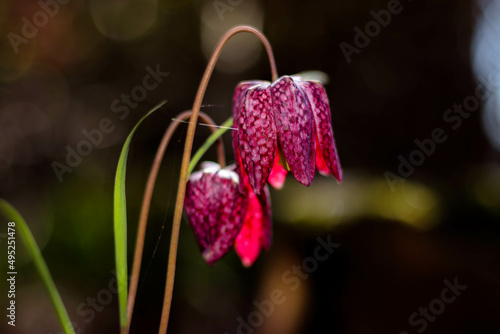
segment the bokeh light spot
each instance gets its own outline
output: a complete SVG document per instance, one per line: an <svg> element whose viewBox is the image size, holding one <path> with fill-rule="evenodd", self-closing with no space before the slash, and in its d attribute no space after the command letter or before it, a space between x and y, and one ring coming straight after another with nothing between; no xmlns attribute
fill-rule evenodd
<svg viewBox="0 0 500 334"><path fill-rule="evenodd" d="M104 35L109 38L122 41L130 41L144 36L156 21L158 6L157 0L131 1L133 0L117 1L105 1L91 0L89 4L91 15L98 30Z"/></svg>

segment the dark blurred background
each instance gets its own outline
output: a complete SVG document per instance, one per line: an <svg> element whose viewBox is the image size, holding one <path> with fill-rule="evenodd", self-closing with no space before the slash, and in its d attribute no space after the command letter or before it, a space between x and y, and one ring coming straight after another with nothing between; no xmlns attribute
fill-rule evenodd
<svg viewBox="0 0 500 334"><path fill-rule="evenodd" d="M252 268L243 268L233 251L212 268L204 263L187 223L182 228L169 333L409 333L492 333L499 332L500 254L500 68L500 4L495 0L255 1L248 0L176 1L24 1L0 2L0 196L15 205L30 223L78 333L118 333L117 296L113 292L114 250L112 228L112 202L115 167L125 138L139 118L164 99L168 103L144 122L132 140L127 179L130 260L146 177L163 132L176 114L190 108L209 56L223 32L239 24L249 24L263 31L271 42L280 75L320 70L331 103L334 132L345 176L341 184L318 175L310 188L302 187L290 176L283 190L272 192L274 233L272 250L262 254ZM155 191L131 333L156 333L159 324L177 178L187 125L183 124L168 149ZM241 80L271 78L267 58L256 37L242 34L227 44L208 87L202 109L220 123L230 116L233 87ZM11 328L2 314L0 333L61 333L53 310L32 264L18 238L17 327ZM318 237L341 245L329 257L312 268L310 258L319 244ZM274 289L281 289L286 299L267 315L259 316L257 304L265 304ZM4 311L7 303L5 278L1 280L0 306ZM200 126L196 133L195 150L210 131ZM2 257L6 257L6 223L0 231ZM79 148L88 155L66 161L68 153ZM229 163L233 160L229 133L224 136ZM96 133L93 145L84 147L85 133ZM301 265L309 266L310 274L290 272ZM214 148L205 158L216 160ZM0 269L6 272L4 259Z"/></svg>

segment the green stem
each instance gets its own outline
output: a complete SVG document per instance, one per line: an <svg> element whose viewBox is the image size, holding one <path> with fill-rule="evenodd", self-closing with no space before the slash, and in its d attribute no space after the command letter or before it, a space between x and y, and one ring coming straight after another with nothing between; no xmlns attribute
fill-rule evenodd
<svg viewBox="0 0 500 334"><path fill-rule="evenodd" d="M218 130L210 135L205 142L197 151L193 156L189 164L188 171L188 176L191 174L195 167L202 157L210 147L214 144L216 140L224 134L233 124L233 119L234 118L230 117L222 124ZM223 167L225 166L220 166Z"/></svg>
<svg viewBox="0 0 500 334"><path fill-rule="evenodd" d="M58 317L60 323L63 329L66 334L73 334L75 333L69 317L62 300L53 280L48 268L34 237L25 221L18 211L6 201L0 198L0 211L10 220L15 223L15 225L19 231L23 241L26 245L28 250L32 257L36 268L48 292Z"/></svg>

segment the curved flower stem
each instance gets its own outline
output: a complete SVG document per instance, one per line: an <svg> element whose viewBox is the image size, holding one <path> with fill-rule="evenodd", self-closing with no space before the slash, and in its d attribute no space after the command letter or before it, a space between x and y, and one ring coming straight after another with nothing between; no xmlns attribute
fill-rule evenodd
<svg viewBox="0 0 500 334"><path fill-rule="evenodd" d="M212 54L201 81L194 102L189 126L187 131L184 151L180 175L171 236L165 291L159 334L166 334L167 330L171 304L174 283L177 253L179 233L188 173L188 167L190 159L196 124L201 105L209 80L222 49L228 40L233 36L242 32L248 32L257 36L263 44L267 52L271 68L272 76L272 81L276 81L278 77L274 58L270 44L264 35L256 29L248 26L239 26L230 30L221 38Z"/></svg>
<svg viewBox="0 0 500 334"><path fill-rule="evenodd" d="M233 117L229 117L222 125L218 126L219 129L214 132L208 137L204 143L193 156L190 162L188 170L188 177L193 171L197 164L204 154L213 144L217 140L221 138L221 137L227 130L232 129L231 127L233 124ZM221 168L224 168L226 166L221 165Z"/></svg>
<svg viewBox="0 0 500 334"><path fill-rule="evenodd" d="M152 166L148 178L143 199L138 227L132 273L127 304L127 333L130 327L140 273L146 228L150 205L155 183L163 157L169 142L173 134L178 127L180 123L188 118L192 115L192 111L185 111L177 116L167 129L159 146ZM219 138L217 148L219 164L224 168L225 162L225 153L222 138ZM202 121L210 125L210 130L214 133L218 130L215 123L209 116L204 113L200 112L199 116Z"/></svg>

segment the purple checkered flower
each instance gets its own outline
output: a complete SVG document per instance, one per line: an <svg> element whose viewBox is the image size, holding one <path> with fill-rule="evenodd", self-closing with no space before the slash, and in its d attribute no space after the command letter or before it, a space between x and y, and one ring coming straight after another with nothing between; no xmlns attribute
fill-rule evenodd
<svg viewBox="0 0 500 334"><path fill-rule="evenodd" d="M226 254L234 244L237 252L245 266L250 266L256 259L262 248L268 249L271 241L271 224L269 194L268 189L257 197L250 187L248 181L244 182L243 191L239 188L240 178L235 171L234 165L221 169L218 164L210 162L204 162L200 171L191 174L187 184L184 208L198 244L202 251L202 255L206 262L211 265Z"/></svg>
<svg viewBox="0 0 500 334"><path fill-rule="evenodd" d="M255 194L259 195L267 181L279 189L283 184L288 169L300 183L309 186L313 179L316 167L323 176L333 174L338 181L342 181L342 173L333 135L329 102L324 88L321 83L314 81L303 81L298 77L283 76L273 83L265 81L249 81L240 83L236 88L233 100L233 112L234 124L238 131L233 131L233 146L239 175L247 175Z"/></svg>

